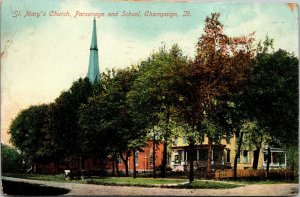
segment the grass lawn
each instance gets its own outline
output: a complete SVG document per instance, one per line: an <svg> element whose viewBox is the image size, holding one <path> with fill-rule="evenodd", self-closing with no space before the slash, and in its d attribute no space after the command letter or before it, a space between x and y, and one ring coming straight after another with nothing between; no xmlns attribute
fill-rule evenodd
<svg viewBox="0 0 300 197"><path fill-rule="evenodd" d="M4 173L1 175L5 176L19 178L29 179L36 180L53 181L62 182L66 182L65 178L63 174L53 175L36 174L25 174L9 173Z"/></svg>
<svg viewBox="0 0 300 197"><path fill-rule="evenodd" d="M145 186L159 186L169 184L176 185L180 183L187 182L187 180L179 179L169 179L155 178L157 179L149 178L135 178L135 179L131 177L117 177L119 178L113 177L108 177L104 178L97 178L89 179L88 178L87 183L93 184L110 185L122 185Z"/></svg>
<svg viewBox="0 0 300 197"><path fill-rule="evenodd" d="M54 181L61 182L65 182L80 183L87 184L110 185L130 186L151 187L163 187L176 188L180 188L185 189L183 188L204 189L218 189L233 188L243 186L244 184L240 182L227 181L216 181L196 180L191 184L187 184L188 180L186 179L171 179L155 178L157 179L149 178L142 178L122 177L94 177L88 178L84 180L65 180L64 175L52 175L30 174L3 174L6 176L22 178L38 180Z"/></svg>
<svg viewBox="0 0 300 197"><path fill-rule="evenodd" d="M4 173L3 176L6 176L20 178L36 180L52 181L63 182L68 182L83 183L107 185L127 185L148 186L154 186L168 184L176 184L186 182L188 181L184 179L169 179L155 178L157 179L149 178L137 178L133 179L132 177L117 177L119 178L113 177L93 177L87 178L84 180L79 180L81 179L75 180L66 180L63 174L57 175L32 174L22 174L8 173Z"/></svg>
<svg viewBox="0 0 300 197"><path fill-rule="evenodd" d="M187 183L188 181L189 180L177 179L169 179L155 178L157 179L149 178L137 178L133 179L132 177L121 177L117 178L113 177L107 177L109 178L87 180L87 183L105 185L117 185L136 186L151 187L156 186L168 188L189 189L191 188L196 189L223 189L234 188L239 187L244 185L242 184L230 183L215 181L196 180L192 182L192 184Z"/></svg>

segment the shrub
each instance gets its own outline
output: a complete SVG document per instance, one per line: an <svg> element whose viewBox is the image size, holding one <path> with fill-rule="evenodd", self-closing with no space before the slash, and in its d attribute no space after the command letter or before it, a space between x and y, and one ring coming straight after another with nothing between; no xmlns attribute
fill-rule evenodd
<svg viewBox="0 0 300 197"><path fill-rule="evenodd" d="M21 156L14 147L10 147L1 143L1 149L2 155L1 153L2 163L2 172L18 172L21 170L22 166L22 161Z"/></svg>

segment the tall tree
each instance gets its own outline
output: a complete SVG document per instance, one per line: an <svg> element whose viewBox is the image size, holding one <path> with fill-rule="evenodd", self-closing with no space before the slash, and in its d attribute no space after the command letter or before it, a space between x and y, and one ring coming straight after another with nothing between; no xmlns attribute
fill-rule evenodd
<svg viewBox="0 0 300 197"><path fill-rule="evenodd" d="M80 133L78 137L81 139L80 147L83 154L92 158L97 158L102 162L111 151L110 146L112 140L109 128L112 123L113 122L109 122L111 117L113 116L114 111L110 110L105 100L103 95L99 95L89 99L88 103L81 106L79 110L79 121Z"/></svg>
<svg viewBox="0 0 300 197"><path fill-rule="evenodd" d="M298 75L298 58L291 54L281 49L275 51L270 50L272 47L273 40L267 37L262 45L258 44L258 51L254 68L252 73L252 77L247 86L244 96L244 106L246 106L250 115L256 120L258 125L265 134L271 136L270 146L293 147L298 146ZM254 163L254 167L257 167L257 163L259 154L255 154ZM260 146L256 149L259 150Z"/></svg>
<svg viewBox="0 0 300 197"><path fill-rule="evenodd" d="M181 68L180 72L182 77L178 84L178 92L181 96L182 105L181 109L185 119L195 130L195 132L201 132L199 129L201 128L204 120L211 119L210 117L213 116L212 109L216 107L221 102L227 102L229 96L235 92L239 92L240 91L252 68L253 62L253 53L252 44L253 40L252 35L240 37L230 37L224 34L223 30L223 26L219 20L219 14L213 13L210 17L206 17L204 31L196 46L196 53L195 60L190 64ZM207 175L209 178L211 171L211 157L208 157L207 166ZM193 181L192 167L193 169L193 157L191 157L190 164L190 182ZM210 133L206 133L210 144L208 155L211 154L212 135ZM190 147L192 148L195 140L189 139Z"/></svg>
<svg viewBox="0 0 300 197"><path fill-rule="evenodd" d="M123 69L113 70L103 74L101 80L102 92L98 95L92 98L87 104L82 106L80 110L80 117L79 121L83 134L88 137L85 143L91 153L103 152L105 157L108 154L119 154L125 165L126 176L129 176L128 163L128 159L133 150L137 150L144 145L141 141L145 141L144 135L145 137L144 131L137 120L139 119L131 110L127 101L127 93L129 92L136 75L137 71L134 67ZM97 144L100 137L103 140L97 148Z"/></svg>
<svg viewBox="0 0 300 197"><path fill-rule="evenodd" d="M82 139L77 137L80 136L80 131L78 123L78 115L79 107L83 104L87 103L89 97L93 96L94 88L88 78L82 79L80 78L72 84L69 90L62 92L60 96L56 99L54 103L50 105L49 117L50 121L49 128L52 136L51 138L55 140L56 144L56 148L58 152L58 156L56 159L58 160L67 158L69 161L76 157L80 158L81 163L84 163L81 160L83 155L80 146ZM80 167L83 168L82 164Z"/></svg>
<svg viewBox="0 0 300 197"><path fill-rule="evenodd" d="M161 128L160 138L164 145L163 159L162 164L162 177L165 177L165 171L167 163L167 146L171 139L169 122L172 116L172 112L178 100L173 88L178 68L187 63L187 57L183 56L181 49L177 45L173 45L171 49L168 52L163 45L160 50L151 55L147 60L142 62L139 68L138 76L134 82L132 89L129 93L128 97L132 110L139 114L140 120L150 129L163 121L166 125ZM147 110L147 114L143 113Z"/></svg>
<svg viewBox="0 0 300 197"><path fill-rule="evenodd" d="M48 105L40 105L38 106L30 106L29 108L22 110L12 122L10 126L10 130L9 130L11 137L11 141L13 145L19 149L24 157L25 161L32 163L34 169L36 162L45 160L52 156L53 156L53 150L46 148L45 143L45 138L47 130L46 129L48 122L47 116L48 110Z"/></svg>

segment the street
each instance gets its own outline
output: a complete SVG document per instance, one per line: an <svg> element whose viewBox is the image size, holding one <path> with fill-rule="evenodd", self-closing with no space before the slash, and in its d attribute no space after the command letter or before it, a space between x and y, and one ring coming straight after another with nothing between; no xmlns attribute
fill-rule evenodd
<svg viewBox="0 0 300 197"><path fill-rule="evenodd" d="M146 196L153 196L157 195L162 196L294 196L298 194L298 184L253 184L231 189L181 189L159 188L134 187L122 186L108 186L88 184L70 183L64 182L42 181L25 179L6 177L1 178L5 180L16 181L20 181L30 183L42 184L48 186L58 187L70 189L71 191L65 195L89 195L93 196L110 195L125 196L129 195Z"/></svg>

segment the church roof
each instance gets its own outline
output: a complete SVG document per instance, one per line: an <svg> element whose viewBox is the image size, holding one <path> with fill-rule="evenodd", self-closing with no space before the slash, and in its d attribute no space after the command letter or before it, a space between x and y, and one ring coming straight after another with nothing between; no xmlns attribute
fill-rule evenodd
<svg viewBox="0 0 300 197"><path fill-rule="evenodd" d="M94 18L93 23L92 39L91 41L90 54L89 63L88 72L87 76L92 83L100 79L99 64L98 53L97 38L96 25L96 21Z"/></svg>

